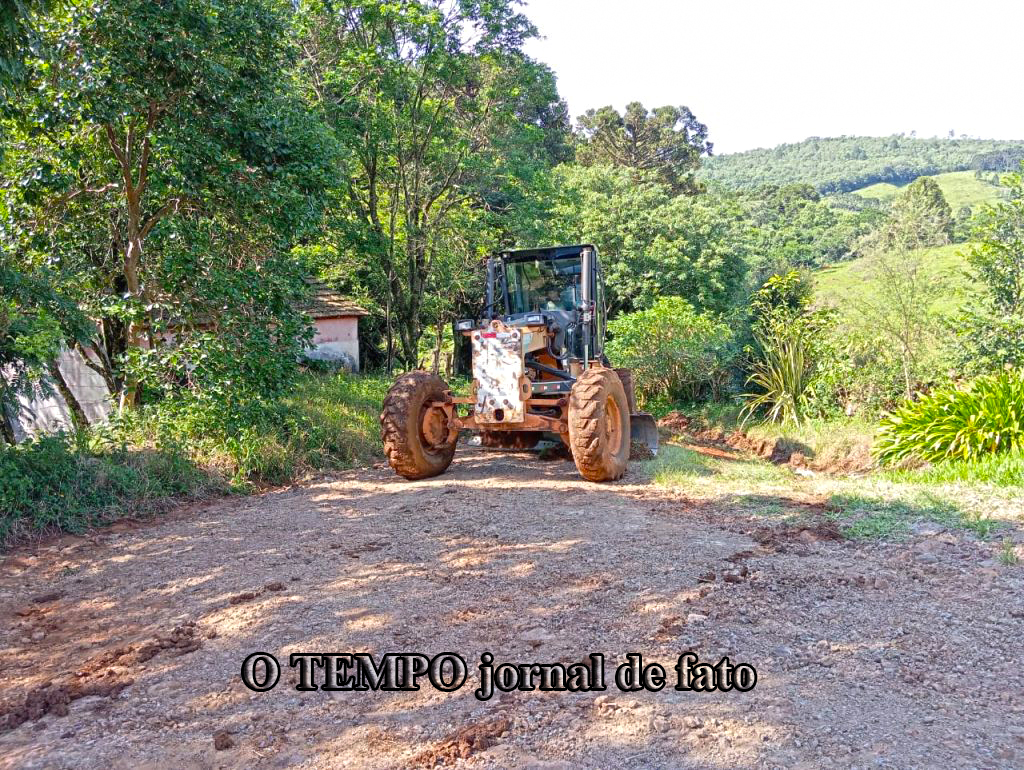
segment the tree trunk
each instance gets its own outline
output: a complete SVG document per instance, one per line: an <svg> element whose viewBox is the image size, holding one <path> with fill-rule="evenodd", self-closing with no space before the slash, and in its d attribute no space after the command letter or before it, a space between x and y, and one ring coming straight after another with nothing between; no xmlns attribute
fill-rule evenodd
<svg viewBox="0 0 1024 770"><path fill-rule="evenodd" d="M17 442L9 416L9 411L4 403L0 402L0 433L7 444L14 446Z"/></svg>
<svg viewBox="0 0 1024 770"><path fill-rule="evenodd" d="M49 371L60 394L68 407L74 427L78 430L86 430L89 426L89 421L80 403L61 372L56 361L52 361L49 366Z"/></svg>

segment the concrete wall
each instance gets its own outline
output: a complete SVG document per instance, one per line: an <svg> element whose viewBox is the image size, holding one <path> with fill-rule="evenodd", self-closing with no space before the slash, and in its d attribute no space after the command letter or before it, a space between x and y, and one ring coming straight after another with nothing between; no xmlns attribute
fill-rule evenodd
<svg viewBox="0 0 1024 770"><path fill-rule="evenodd" d="M57 363L65 380L82 407L90 424L107 418L111 408L110 394L102 377L87 365L78 351L65 350L60 355ZM68 407L56 388L51 385L49 396L39 391L33 398L19 397L21 409L12 424L15 435L19 440L40 435L71 429L73 425Z"/></svg>
<svg viewBox="0 0 1024 770"><path fill-rule="evenodd" d="M313 349L308 353L309 357L325 360L336 360L344 356L349 357L354 364L354 368L357 372L359 367L358 322L358 317L345 317L342 318L315 319L314 324L315 330Z"/></svg>

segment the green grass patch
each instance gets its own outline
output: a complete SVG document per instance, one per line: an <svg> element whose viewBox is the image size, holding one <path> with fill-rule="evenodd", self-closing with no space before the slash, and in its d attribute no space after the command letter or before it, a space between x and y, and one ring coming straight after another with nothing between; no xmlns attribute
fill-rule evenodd
<svg viewBox="0 0 1024 770"><path fill-rule="evenodd" d="M1024 450L986 455L976 460L950 460L914 469L897 469L883 471L883 477L898 483L943 484L986 484L1000 488L1013 488L1024 487Z"/></svg>
<svg viewBox="0 0 1024 770"><path fill-rule="evenodd" d="M199 468L182 453L170 450L90 449L85 443L67 435L58 435L0 449L0 545L33 533L62 531L76 532L123 517L160 511L178 500L201 497L224 491L225 485Z"/></svg>
<svg viewBox="0 0 1024 770"><path fill-rule="evenodd" d="M837 307L842 321L857 324L860 319L856 306L867 299L876 298L878 291L878 284L870 269L869 259L863 257L819 269L814 274L816 303L820 305ZM961 253L967 248L966 244L950 244L920 250L922 261L922 274L927 281L944 288L930 309L940 314L950 316L960 309L971 296L972 283L966 272L968 265Z"/></svg>
<svg viewBox="0 0 1024 770"><path fill-rule="evenodd" d="M995 204L1000 198L1000 187L987 180L975 178L975 171L958 171L939 174L929 177L935 180L954 213L963 205L976 210L985 204ZM898 186L888 183L878 183L854 190L853 193L865 198L873 198L884 201L890 200L902 191L907 185Z"/></svg>
<svg viewBox="0 0 1024 770"><path fill-rule="evenodd" d="M828 505L845 534L852 538L899 538L907 535L912 525L927 521L934 522L946 527L966 529L982 537L988 536L996 524L992 519L976 514L962 511L953 501L929 490L907 489L898 497L860 492L839 492L829 497Z"/></svg>
<svg viewBox="0 0 1024 770"><path fill-rule="evenodd" d="M226 414L213 403L168 402L143 408L122 419L82 435L49 437L0 450L0 546L34 532L61 531L75 532L122 517L158 512L177 501L230 490L251 491L268 484L284 484L314 472L344 469L371 463L382 457L377 416L391 378L340 374L306 374L283 398L271 403L246 404L243 412Z"/></svg>

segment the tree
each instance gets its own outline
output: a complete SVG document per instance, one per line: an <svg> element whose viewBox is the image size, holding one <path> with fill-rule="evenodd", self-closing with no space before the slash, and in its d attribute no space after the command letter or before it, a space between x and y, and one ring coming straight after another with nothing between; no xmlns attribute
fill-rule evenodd
<svg viewBox="0 0 1024 770"><path fill-rule="evenodd" d="M631 102L622 114L610 106L589 110L578 119L578 135L581 142L578 152L578 161L584 165L607 164L654 172L675 193L695 193L704 188L694 177L704 155L711 156L713 144L707 140L708 130L686 106L662 106L649 111L639 102Z"/></svg>
<svg viewBox="0 0 1024 770"><path fill-rule="evenodd" d="M545 242L592 242L600 252L611 313L628 312L651 307L660 295L685 298L698 312L728 313L743 290L747 268L745 258L749 252L748 231L741 208L729 197L675 195L653 172L601 165L592 167L560 166L555 170L555 202L546 232L539 238Z"/></svg>
<svg viewBox="0 0 1024 770"><path fill-rule="evenodd" d="M868 327L874 331L879 341L898 352L903 377L905 398L911 397L923 374L922 363L937 327L937 320L931 308L942 289L923 274L921 254L898 246L888 249L878 249L870 254L868 268L874 289L870 296L860 300L857 306Z"/></svg>
<svg viewBox="0 0 1024 770"><path fill-rule="evenodd" d="M406 366L416 366L424 326L451 314L456 285L510 232L538 210L531 196L535 177L566 155L567 111L557 95L551 70L525 57L520 46L536 31L511 0L484 3L411 0L382 4L372 0L310 1L301 5L302 80L309 84L309 97L350 150L354 165L340 170L344 210L332 227L331 242L343 261L352 253L361 265L355 278L383 310L389 364L395 348Z"/></svg>
<svg viewBox="0 0 1024 770"><path fill-rule="evenodd" d="M1002 183L1008 190L1008 199L993 206L986 206L979 216L972 234L973 243L964 252L976 283L981 289L981 296L955 323L959 347L959 356L962 367L969 373L986 373L1007 365L1024 366L1024 176L1017 174L1004 174Z"/></svg>
<svg viewBox="0 0 1024 770"><path fill-rule="evenodd" d="M227 356L274 351L293 360L305 326L292 307L303 283L287 253L293 242L318 224L334 149L329 137L291 91L292 50L286 35L291 6L283 0L223 3L206 0L155 3L148 0L67 1L36 18L37 51L27 59L26 88L21 89L17 113L3 126L12 138L0 173L5 193L4 244L25 263L52 263L98 325L90 343L100 359L95 365L125 406L136 401L139 363L151 368L168 323L174 322L175 348L182 349L198 326L217 329L218 348Z"/></svg>
<svg viewBox="0 0 1024 770"><path fill-rule="evenodd" d="M892 220L890 226L882 231L886 246L910 249L943 245L952 241L954 222L951 209L937 183L929 177L918 177L894 201L892 209Z"/></svg>

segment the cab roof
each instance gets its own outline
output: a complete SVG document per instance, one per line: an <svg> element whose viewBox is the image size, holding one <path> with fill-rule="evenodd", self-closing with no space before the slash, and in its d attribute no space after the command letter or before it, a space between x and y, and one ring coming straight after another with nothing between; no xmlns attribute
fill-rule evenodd
<svg viewBox="0 0 1024 770"><path fill-rule="evenodd" d="M596 248L590 244L579 244L575 245L569 245L505 251L500 254L504 261L517 261L537 259L555 259L581 256L583 249L588 248L593 249L596 253Z"/></svg>

